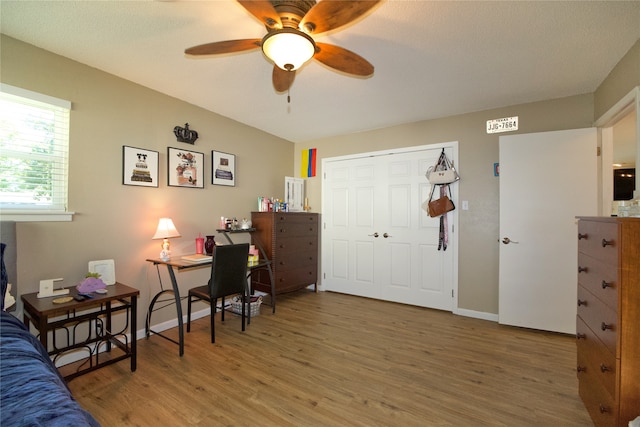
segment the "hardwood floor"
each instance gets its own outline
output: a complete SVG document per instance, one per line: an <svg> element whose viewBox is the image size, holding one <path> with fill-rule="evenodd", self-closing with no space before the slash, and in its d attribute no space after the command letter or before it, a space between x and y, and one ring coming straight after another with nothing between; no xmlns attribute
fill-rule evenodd
<svg viewBox="0 0 640 427"><path fill-rule="evenodd" d="M138 370L131 374L128 362L121 362L72 380L69 385L77 400L105 426L216 426L220 425L295 426L588 426L592 424L577 392L575 339L568 336L503 326L492 322L458 316L444 312L326 292L320 293L303 291L279 297L277 312L274 316L266 305L243 334L240 330L240 318L228 313L224 324L216 319L216 344L210 344L208 317L195 321L185 339L185 354L181 359L175 344L156 336L138 341Z"/></svg>

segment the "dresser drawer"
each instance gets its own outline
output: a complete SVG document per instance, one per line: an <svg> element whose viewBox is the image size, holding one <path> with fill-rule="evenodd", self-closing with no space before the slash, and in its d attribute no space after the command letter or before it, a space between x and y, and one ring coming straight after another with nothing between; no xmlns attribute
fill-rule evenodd
<svg viewBox="0 0 640 427"><path fill-rule="evenodd" d="M287 224L301 223L312 224L317 224L319 218L317 214L297 213L276 213L274 217L274 222L277 226Z"/></svg>
<svg viewBox="0 0 640 427"><path fill-rule="evenodd" d="M617 224L606 222L596 222L580 221L579 225L578 242L578 251L591 256L604 262L611 265L618 265L618 229Z"/></svg>
<svg viewBox="0 0 640 427"><path fill-rule="evenodd" d="M294 222L288 223L281 223L275 224L274 232L276 240L284 239L289 237L302 236L314 236L317 240L318 232L318 223Z"/></svg>
<svg viewBox="0 0 640 427"><path fill-rule="evenodd" d="M578 366L579 372L587 372L597 379L599 383L603 386L612 397L615 396L617 365L615 355L609 351L597 337L595 333L589 328L579 316L577 319L576 333L577 351L580 356Z"/></svg>
<svg viewBox="0 0 640 427"><path fill-rule="evenodd" d="M276 282L276 289L281 292L285 292L301 288L300 284L309 285L317 283L317 265L310 266L294 269L293 270L277 271L275 280Z"/></svg>
<svg viewBox="0 0 640 427"><path fill-rule="evenodd" d="M579 371L577 374L579 382L579 394L583 401L585 406L596 426L615 426L617 422L617 415L618 409L615 404L615 400L599 382L594 372L584 371ZM578 364L583 366L587 363L579 352L578 357Z"/></svg>
<svg viewBox="0 0 640 427"><path fill-rule="evenodd" d="M290 254L296 254L302 252L307 252L314 251L317 255L318 249L318 239L314 236L299 236L295 237L280 238L275 244L275 251L278 257Z"/></svg>
<svg viewBox="0 0 640 427"><path fill-rule="evenodd" d="M273 270L276 293L288 292L303 288L313 284L317 284L317 263L313 263L306 266L298 266L295 268L281 268L274 266ZM266 269L258 269L252 271L252 286L253 290L257 290L263 292L271 292L270 278Z"/></svg>
<svg viewBox="0 0 640 427"><path fill-rule="evenodd" d="M305 252L298 251L283 255L279 254L274 263L274 268L280 271L289 270L309 266L317 266L318 261L317 254L317 249Z"/></svg>
<svg viewBox="0 0 640 427"><path fill-rule="evenodd" d="M615 355L617 351L617 343L618 321L617 312L610 308L583 287L578 285L578 305L577 314L596 335L601 342L606 346L609 351Z"/></svg>
<svg viewBox="0 0 640 427"><path fill-rule="evenodd" d="M612 265L601 261L583 253L578 253L578 283L587 289L611 308L617 309L618 303L618 272L617 265Z"/></svg>

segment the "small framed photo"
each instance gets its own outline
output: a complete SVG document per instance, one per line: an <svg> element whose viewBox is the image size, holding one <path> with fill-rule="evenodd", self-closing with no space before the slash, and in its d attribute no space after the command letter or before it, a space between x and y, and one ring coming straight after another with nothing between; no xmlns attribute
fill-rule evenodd
<svg viewBox="0 0 640 427"><path fill-rule="evenodd" d="M127 146L123 146L123 179L122 184L127 185L143 186L152 187L158 187L158 170L159 152Z"/></svg>
<svg viewBox="0 0 640 427"><path fill-rule="evenodd" d="M204 154L193 151L168 147L168 186L175 186L193 188L204 188L204 170Z"/></svg>
<svg viewBox="0 0 640 427"><path fill-rule="evenodd" d="M212 184L216 185L235 186L235 181L236 177L235 170L235 155L214 150L212 153Z"/></svg>

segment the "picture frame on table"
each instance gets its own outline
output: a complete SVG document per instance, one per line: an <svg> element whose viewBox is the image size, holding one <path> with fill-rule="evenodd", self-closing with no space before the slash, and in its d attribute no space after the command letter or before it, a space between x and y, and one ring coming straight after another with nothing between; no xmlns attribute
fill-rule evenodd
<svg viewBox="0 0 640 427"><path fill-rule="evenodd" d="M123 167L122 184L127 185L151 187L158 187L159 152L155 151L123 145Z"/></svg>
<svg viewBox="0 0 640 427"><path fill-rule="evenodd" d="M168 147L168 185L173 186L191 188L204 188L204 154L190 150Z"/></svg>
<svg viewBox="0 0 640 427"><path fill-rule="evenodd" d="M235 155L233 154L212 150L212 184L216 185L231 186L235 186L236 179L235 162Z"/></svg>

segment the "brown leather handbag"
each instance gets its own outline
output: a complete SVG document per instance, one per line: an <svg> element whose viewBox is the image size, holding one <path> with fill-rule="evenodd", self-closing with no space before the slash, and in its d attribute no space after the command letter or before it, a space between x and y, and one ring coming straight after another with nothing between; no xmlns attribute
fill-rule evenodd
<svg viewBox="0 0 640 427"><path fill-rule="evenodd" d="M455 206L452 201L447 195L442 195L439 199L432 200L433 195L436 185L432 185L431 193L428 204L428 213L430 217L438 217L447 213L454 210ZM448 185L446 185L447 189L450 194L450 189Z"/></svg>

